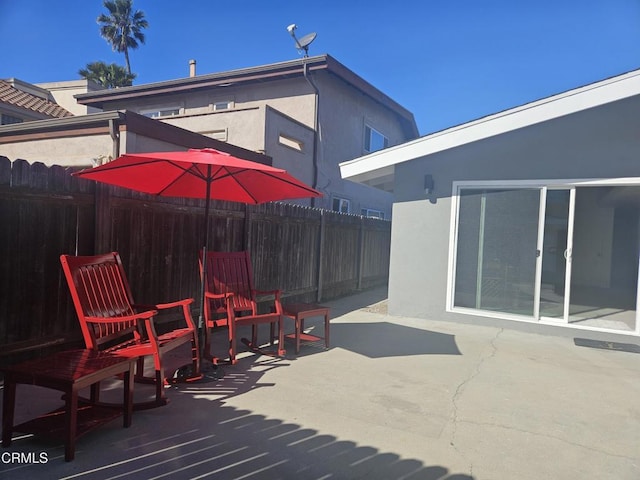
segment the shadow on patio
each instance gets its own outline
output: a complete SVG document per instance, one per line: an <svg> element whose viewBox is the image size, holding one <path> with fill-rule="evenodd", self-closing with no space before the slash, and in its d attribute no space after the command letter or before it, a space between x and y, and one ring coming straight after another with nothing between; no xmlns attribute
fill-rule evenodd
<svg viewBox="0 0 640 480"><path fill-rule="evenodd" d="M15 479L63 478L74 479L160 478L275 479L367 478L372 479L471 480L469 475L451 473L444 466L424 464L420 461L318 432L287 420L270 418L252 411L225 405L225 399L259 388L276 387L273 383L260 383L266 372L288 366L287 360L253 356L244 358L220 380L209 378L193 384L182 384L167 390L171 403L165 407L135 413L133 425L127 430L120 428L120 421L115 421L85 436L78 442L76 460L65 464L62 444L36 438L16 439L6 452L38 453L47 452L48 464L11 464L3 461L0 465L0 476ZM272 395L279 395L275 388Z"/></svg>
<svg viewBox="0 0 640 480"><path fill-rule="evenodd" d="M191 479L195 478L230 479L352 479L473 480L470 475L452 472L445 466L402 455L404 439L399 441L396 448L377 448L367 432L356 430L351 435L334 431L331 422L323 422L322 416L301 419L291 407L297 406L303 392L317 399L319 403L307 402L304 407L334 418L340 423L345 416L324 400L338 384L335 375L343 353L358 353L367 362L378 362L380 358L430 354L460 355L453 336L389 323L380 315L373 315L362 323L349 323L337 318L345 313L369 307L385 299L385 291L378 289L332 303L331 351L327 352L318 344L307 344L296 357L289 341L287 358L279 359L246 352L241 345L237 365L223 367L224 377L217 380L210 369L202 381L180 384L166 389L170 404L164 407L134 413L132 427L123 430L120 420L116 420L82 437L77 443L75 461L64 463L64 446L59 442L35 437L15 438L10 448L1 451L37 455L47 452L48 464L0 463L0 477L16 479L85 479L152 478ZM58 392L20 385L33 391L18 391L18 398L27 399L23 405L18 405L17 416L34 415L36 408L47 412L62 403ZM312 386L301 379L318 371L329 373L323 380L331 383ZM214 347L223 352L226 344L226 331L214 333ZM103 393L106 398L120 399L120 385L117 381ZM136 384L136 400L151 393L151 386ZM312 320L307 323L311 329L321 327ZM279 404L287 414L272 406ZM267 328L259 330L263 336Z"/></svg>
<svg viewBox="0 0 640 480"><path fill-rule="evenodd" d="M461 355L453 335L398 325L386 322L371 322L367 323L334 323L331 327L331 334L333 339L331 347L339 347L372 358L435 354L436 355Z"/></svg>

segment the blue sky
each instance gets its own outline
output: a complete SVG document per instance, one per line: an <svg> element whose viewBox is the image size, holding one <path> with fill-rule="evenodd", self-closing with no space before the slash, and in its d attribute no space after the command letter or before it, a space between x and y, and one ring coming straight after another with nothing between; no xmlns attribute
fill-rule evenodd
<svg viewBox="0 0 640 480"><path fill-rule="evenodd" d="M329 54L414 113L422 135L622 73L640 68L640 0L470 0L342 1L330 0L311 2L271 0L232 1L194 0L134 0L134 7L145 12L148 23L146 44L131 53L132 70L138 74L135 84L188 77L188 60L196 58L199 75L300 58L285 27L296 22L300 36L313 31L319 35L310 48L310 55ZM0 51L0 78L15 77L31 83L77 79L77 71L93 60L124 64L124 55L113 52L99 34L96 17L105 10L101 0L0 0L0 30L3 39Z"/></svg>

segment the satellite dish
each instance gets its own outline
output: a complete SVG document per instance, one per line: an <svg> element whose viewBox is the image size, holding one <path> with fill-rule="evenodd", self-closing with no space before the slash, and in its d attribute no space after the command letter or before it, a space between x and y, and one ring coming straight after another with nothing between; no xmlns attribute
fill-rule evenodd
<svg viewBox="0 0 640 480"><path fill-rule="evenodd" d="M304 52L308 52L308 47L315 39L317 35L314 31L304 36L299 40L297 41L299 49L302 49L306 51Z"/></svg>
<svg viewBox="0 0 640 480"><path fill-rule="evenodd" d="M298 25L292 24L287 27L287 29L295 41L296 47L299 51L304 51L304 57L308 57L308 50L309 46L315 39L317 35L315 32L310 33L304 36L300 39L296 38L295 31Z"/></svg>

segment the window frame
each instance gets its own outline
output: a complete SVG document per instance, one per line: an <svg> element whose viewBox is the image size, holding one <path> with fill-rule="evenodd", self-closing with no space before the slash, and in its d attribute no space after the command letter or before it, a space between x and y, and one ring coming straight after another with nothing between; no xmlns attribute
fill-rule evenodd
<svg viewBox="0 0 640 480"><path fill-rule="evenodd" d="M211 106L212 111L215 112L222 112L234 109L235 105L235 103L233 99L224 99L222 100L216 100L212 101ZM222 105L226 105L226 107L222 107Z"/></svg>
<svg viewBox="0 0 640 480"><path fill-rule="evenodd" d="M369 123L365 123L364 127L363 150L367 153L371 153L388 148L389 144L389 138L383 134L378 130L370 125ZM374 142L374 138L378 138L382 140L382 145L378 148L373 147Z"/></svg>
<svg viewBox="0 0 640 480"><path fill-rule="evenodd" d="M333 196L332 201L332 211L335 211L339 213L351 213L351 200L346 198L337 196ZM346 212L342 210L343 205L346 205L347 209L347 211ZM338 208L336 211L335 204L336 201L338 201Z"/></svg>
<svg viewBox="0 0 640 480"><path fill-rule="evenodd" d="M369 208L361 208L361 212L362 216L369 218L385 219L385 214L382 210ZM378 215L371 215L371 213L374 213Z"/></svg>
<svg viewBox="0 0 640 480"><path fill-rule="evenodd" d="M144 116L148 118L158 119L169 118L180 116L183 112L181 106L169 106L165 107L159 107L155 108L141 109L139 113ZM166 114L163 112L175 112L177 113ZM159 115L153 115L157 113Z"/></svg>

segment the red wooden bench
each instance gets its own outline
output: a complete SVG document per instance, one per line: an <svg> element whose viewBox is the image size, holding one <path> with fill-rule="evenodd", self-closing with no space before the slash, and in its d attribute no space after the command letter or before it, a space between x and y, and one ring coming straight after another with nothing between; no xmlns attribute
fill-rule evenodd
<svg viewBox="0 0 640 480"><path fill-rule="evenodd" d="M278 325L279 340L276 355L285 356L283 325L283 313L280 297L280 290L267 291L255 290L253 282L253 272L249 252L223 252L209 251L206 255L206 275L204 316L206 325L205 332L205 353L210 354L210 330L219 327L228 326L229 344L229 359L232 364L236 362L237 346L237 327L241 325L252 325L252 341L242 340L251 350L268 353L257 348L257 325L266 323L270 324L270 340L273 345L275 325ZM269 313L258 314L258 296L270 297L273 304ZM203 267L202 254L200 254L200 265L201 273ZM217 358L213 357L214 364L218 362Z"/></svg>
<svg viewBox="0 0 640 480"><path fill-rule="evenodd" d="M164 394L164 383L168 380L163 359L164 354L187 343L191 344L192 377L200 376L200 362L197 331L190 312L191 298L169 303L146 306L134 304L131 292L119 254L113 252L94 256L76 256L64 255L60 257L64 273L68 284L87 349L105 351L131 358L138 358L135 377L137 381L151 381L155 383L155 401L145 404L136 404L135 408L147 408L166 404L166 398ZM171 308L181 309L185 326L158 335L154 321L159 310L165 310ZM155 375L151 378L144 375L144 359L147 355L153 358Z"/></svg>

